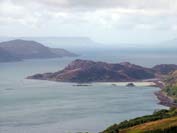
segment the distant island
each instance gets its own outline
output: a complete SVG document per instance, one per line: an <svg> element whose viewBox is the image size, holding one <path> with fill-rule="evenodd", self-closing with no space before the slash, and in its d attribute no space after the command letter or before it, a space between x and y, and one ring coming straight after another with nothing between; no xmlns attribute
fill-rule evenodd
<svg viewBox="0 0 177 133"><path fill-rule="evenodd" d="M177 65L170 64L166 65L162 64L162 65L155 66L152 68L148 68L140 66L126 62L114 64L103 62L96 62L88 60L83 60L77 59L71 63L62 70L57 72L52 73L36 74L32 76L26 77L29 79L49 80L51 81L72 82L84 83L93 82L125 82L140 81L148 79L152 79L162 77L162 75L167 74L175 70L177 70Z"/></svg>
<svg viewBox="0 0 177 133"><path fill-rule="evenodd" d="M17 56L12 54L0 47L0 62L4 62L17 61L21 61L22 59L18 57Z"/></svg>
<svg viewBox="0 0 177 133"><path fill-rule="evenodd" d="M72 57L77 56L77 55L68 51L64 49L56 48L51 48L47 47L40 43L34 41L30 41L18 39L16 40L14 40L3 42L0 43L0 62L18 61L20 61L26 59L41 59L48 58L65 57Z"/></svg>

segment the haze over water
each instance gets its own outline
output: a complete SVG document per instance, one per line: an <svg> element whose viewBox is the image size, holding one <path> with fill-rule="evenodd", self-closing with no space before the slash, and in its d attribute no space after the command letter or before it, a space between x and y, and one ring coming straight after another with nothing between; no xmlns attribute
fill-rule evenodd
<svg viewBox="0 0 177 133"><path fill-rule="evenodd" d="M40 133L38 132L47 133L55 132L62 133L91 132L95 133L103 130L114 123L139 116L150 114L156 109L167 108L158 104L159 102L153 93L159 90L159 88L151 87L137 87L131 88L120 86L113 86L110 84L102 84L94 83L92 86L80 87L73 86L74 83L62 83L45 81L31 80L24 79L25 77L36 73L47 72L53 72L63 68L75 58L61 58L59 59L35 60L27 60L22 62L4 63L0 63L0 72L1 70L0 80L0 132L7 133ZM124 56L119 55L110 57L113 54L109 54L109 59L104 56L99 55L94 59L97 60L112 62L119 62L124 60L128 57L130 57L133 63L144 64L146 66L152 66L154 61L158 63L161 61L164 63L170 60L159 60L159 55L148 58L147 55L134 57L130 55ZM80 58L92 59L93 55L91 56L81 56ZM153 62L149 61L153 58ZM119 58L112 58L117 57Z"/></svg>

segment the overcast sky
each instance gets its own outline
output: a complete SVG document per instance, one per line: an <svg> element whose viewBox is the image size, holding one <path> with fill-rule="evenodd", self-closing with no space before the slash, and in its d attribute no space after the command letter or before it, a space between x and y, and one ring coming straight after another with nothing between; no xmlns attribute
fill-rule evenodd
<svg viewBox="0 0 177 133"><path fill-rule="evenodd" d="M0 0L0 36L86 36L100 42L108 42L112 43L119 42L126 42L141 43L156 42L165 40L169 40L176 37L177 39L177 0Z"/></svg>

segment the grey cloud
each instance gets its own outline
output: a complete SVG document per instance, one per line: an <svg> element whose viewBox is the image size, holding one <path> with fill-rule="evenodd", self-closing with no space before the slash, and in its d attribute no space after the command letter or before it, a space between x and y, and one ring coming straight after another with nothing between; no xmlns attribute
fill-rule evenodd
<svg viewBox="0 0 177 133"><path fill-rule="evenodd" d="M173 4L174 0L68 0L68 4L69 2L71 6L76 7L94 8L114 8L118 7L127 8L162 8L167 7L167 8L172 4Z"/></svg>
<svg viewBox="0 0 177 133"><path fill-rule="evenodd" d="M28 3L34 3L44 5L53 8L59 8L57 9L65 8L83 10L83 9L88 10L99 9L118 8L125 8L144 9L168 9L177 7L177 0L32 0L28 1L24 0L10 0L11 2L20 4L23 3L23 4ZM0 1L0 2L3 1L3 0Z"/></svg>
<svg viewBox="0 0 177 133"><path fill-rule="evenodd" d="M24 0L0 0L0 7L2 3L7 3L7 9L8 7L8 3L16 7L23 7L18 11L13 11L8 10L8 12L4 11L2 14L0 11L0 16L5 24L6 18L7 20L6 16L13 19L13 23L17 19L17 22L30 23L35 23L33 24L39 23L43 21L47 21L54 20L60 23L81 23L90 24L115 26L121 28L129 28L139 27L136 25L151 27L168 27L169 25L173 25L177 21L173 19L177 16L177 0L28 0L30 1ZM8 21L12 20L12 19L8 19Z"/></svg>

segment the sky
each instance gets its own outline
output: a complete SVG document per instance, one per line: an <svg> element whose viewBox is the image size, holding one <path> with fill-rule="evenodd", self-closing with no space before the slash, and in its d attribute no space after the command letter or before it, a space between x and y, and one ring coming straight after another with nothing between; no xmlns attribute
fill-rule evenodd
<svg viewBox="0 0 177 133"><path fill-rule="evenodd" d="M0 0L0 36L13 36L17 37L28 36L63 36L88 37L98 42L115 43L119 42L134 43L149 43L160 42L166 40L170 40L177 37L177 0Z"/></svg>

